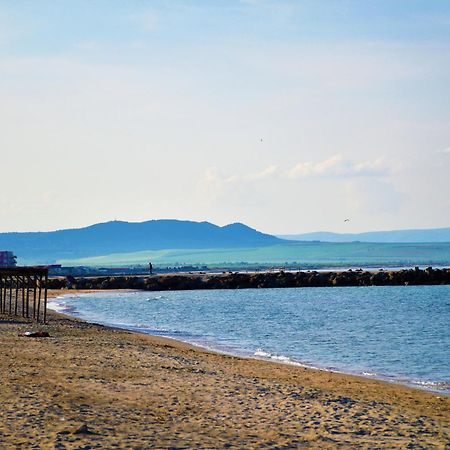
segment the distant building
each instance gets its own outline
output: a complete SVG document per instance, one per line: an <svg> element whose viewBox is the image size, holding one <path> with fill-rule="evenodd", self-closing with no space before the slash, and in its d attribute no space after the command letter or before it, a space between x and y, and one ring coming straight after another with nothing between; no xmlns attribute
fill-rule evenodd
<svg viewBox="0 0 450 450"><path fill-rule="evenodd" d="M16 266L16 256L10 251L0 251L0 267L12 267Z"/></svg>

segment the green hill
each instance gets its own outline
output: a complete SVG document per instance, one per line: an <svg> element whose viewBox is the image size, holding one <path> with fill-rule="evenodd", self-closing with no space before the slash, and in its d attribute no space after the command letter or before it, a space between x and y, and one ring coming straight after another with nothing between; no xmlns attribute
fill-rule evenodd
<svg viewBox="0 0 450 450"><path fill-rule="evenodd" d="M102 266L124 266L146 264L150 261L155 265L164 266L170 266L200 264L206 264L211 267L218 266L230 266L247 264L264 266L296 264L302 267L315 267L332 266L336 267L361 266L440 265L450 265L450 243L424 244L403 244L337 243L305 242L286 242L286 243L262 247L224 248L202 249L172 249L110 254L96 257L66 260L61 258L58 262L68 266L79 265Z"/></svg>

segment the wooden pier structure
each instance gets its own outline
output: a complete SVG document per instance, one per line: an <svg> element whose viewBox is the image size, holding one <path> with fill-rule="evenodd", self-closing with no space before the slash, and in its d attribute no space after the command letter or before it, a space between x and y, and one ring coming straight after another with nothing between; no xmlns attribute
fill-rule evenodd
<svg viewBox="0 0 450 450"><path fill-rule="evenodd" d="M0 268L0 313L11 316L17 316L30 319L39 322L46 323L47 315L47 291L48 269L40 267L9 267L5 268Z"/></svg>

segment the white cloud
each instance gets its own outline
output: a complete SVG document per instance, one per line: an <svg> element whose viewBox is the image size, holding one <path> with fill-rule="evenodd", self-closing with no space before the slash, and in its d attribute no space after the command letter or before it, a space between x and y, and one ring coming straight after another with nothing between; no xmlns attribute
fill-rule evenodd
<svg viewBox="0 0 450 450"><path fill-rule="evenodd" d="M279 175L279 171L278 166L274 165L272 165L268 167L259 172L247 175L246 179L250 181L264 180L268 179L273 178Z"/></svg>
<svg viewBox="0 0 450 450"><path fill-rule="evenodd" d="M388 176L393 173L402 174L397 165L381 158L363 161L347 161L339 154L322 161L306 163L283 167L271 165L257 172L244 171L232 174L222 172L215 168L207 170L198 185L198 194L207 204L208 210L220 214L235 214L244 218L248 214L255 218L253 223L267 223L272 220L280 230L288 227L306 230L319 229L334 229L340 231L346 231L341 229L344 217L352 217L352 225L356 230L364 228L369 221L374 228L396 228L396 212L403 211L409 196L397 188L394 177ZM296 207L300 198L301 208Z"/></svg>
<svg viewBox="0 0 450 450"><path fill-rule="evenodd" d="M344 159L342 155L338 154L327 159L317 162L305 162L299 163L290 168L282 169L276 165L271 165L257 172L241 173L237 173L229 175L225 175L221 173L215 168L210 168L206 170L203 177L199 183L201 189L211 194L231 189L238 185L244 185L248 187L263 182L275 181L282 182L293 182L298 179L319 178L337 179L342 178L350 178L385 177L393 173L399 166L393 162L389 163L382 157L372 160L355 162Z"/></svg>
<svg viewBox="0 0 450 450"><path fill-rule="evenodd" d="M356 162L345 160L342 155L338 154L325 160L317 162L306 162L298 163L288 171L288 176L293 179L303 177L347 177L382 176L389 175L391 168L382 157L372 160Z"/></svg>

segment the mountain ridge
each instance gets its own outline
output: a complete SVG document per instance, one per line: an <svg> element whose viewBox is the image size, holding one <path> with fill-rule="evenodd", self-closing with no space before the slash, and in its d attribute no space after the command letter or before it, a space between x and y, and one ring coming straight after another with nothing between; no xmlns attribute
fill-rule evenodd
<svg viewBox="0 0 450 450"><path fill-rule="evenodd" d="M326 231L313 232L309 233L282 235L276 235L282 239L300 241L342 242L353 242L357 241L362 242L385 243L415 243L450 242L450 227L443 228L423 229L412 229L381 231L376 231L357 233L338 233Z"/></svg>
<svg viewBox="0 0 450 450"><path fill-rule="evenodd" d="M99 223L80 228L66 229L41 232L18 232L0 233L0 249L11 250L21 259L30 260L48 264L62 258L73 258L102 255L114 252L124 252L167 249L172 248L205 248L257 246L264 246L282 242L279 238L258 231L242 223L229 224L222 227L205 221L201 222L176 220L172 219L160 219L141 222L113 221Z"/></svg>

